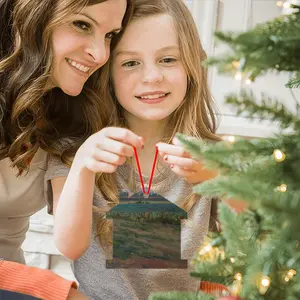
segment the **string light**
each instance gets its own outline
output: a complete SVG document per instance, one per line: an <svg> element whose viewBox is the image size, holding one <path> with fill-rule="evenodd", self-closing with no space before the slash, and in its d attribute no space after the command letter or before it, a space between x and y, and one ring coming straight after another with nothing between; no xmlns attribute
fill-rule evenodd
<svg viewBox="0 0 300 300"><path fill-rule="evenodd" d="M249 79L248 79L244 82L248 85L249 85L253 82Z"/></svg>
<svg viewBox="0 0 300 300"><path fill-rule="evenodd" d="M284 2L283 5L284 8L290 8L290 4L288 2Z"/></svg>
<svg viewBox="0 0 300 300"><path fill-rule="evenodd" d="M235 280L241 281L242 279L242 274L240 273L235 274L235 278L234 276Z"/></svg>
<svg viewBox="0 0 300 300"><path fill-rule="evenodd" d="M267 276L263 276L262 278L261 276L261 280L259 290L260 294L263 295L266 293L271 283L271 279Z"/></svg>
<svg viewBox="0 0 300 300"><path fill-rule="evenodd" d="M242 274L240 273L236 273L238 274L235 274L234 278L235 280L230 288L230 291L233 296L239 296L240 292L241 294L242 286Z"/></svg>
<svg viewBox="0 0 300 300"><path fill-rule="evenodd" d="M240 62L238 61L233 61L232 64L234 68L238 69L240 65Z"/></svg>
<svg viewBox="0 0 300 300"><path fill-rule="evenodd" d="M223 140L225 140L231 143L234 143L236 140L235 136L225 136L224 135Z"/></svg>
<svg viewBox="0 0 300 300"><path fill-rule="evenodd" d="M275 149L273 153L274 158L277 162L281 162L285 160L286 155L280 150L279 149Z"/></svg>
<svg viewBox="0 0 300 300"><path fill-rule="evenodd" d="M277 1L276 5L277 3L277 6L282 7L284 2L282 1Z"/></svg>
<svg viewBox="0 0 300 300"><path fill-rule="evenodd" d="M269 287L271 282L270 278L267 276L263 276L261 281L261 285L265 287Z"/></svg>
<svg viewBox="0 0 300 300"><path fill-rule="evenodd" d="M235 75L235 79L239 81L242 80L242 73L241 72L237 72Z"/></svg>
<svg viewBox="0 0 300 300"><path fill-rule="evenodd" d="M234 264L235 263L235 259L232 257L231 256L230 261Z"/></svg>
<svg viewBox="0 0 300 300"><path fill-rule="evenodd" d="M274 191L285 192L287 191L287 185L286 184L282 184L274 189L276 190Z"/></svg>
<svg viewBox="0 0 300 300"><path fill-rule="evenodd" d="M212 246L210 244L205 246L199 251L199 255L204 255L211 251L212 250Z"/></svg>
<svg viewBox="0 0 300 300"><path fill-rule="evenodd" d="M290 269L287 273L287 274L284 279L286 282L287 282L292 279L294 279L292 278L296 275L296 271L292 269Z"/></svg>

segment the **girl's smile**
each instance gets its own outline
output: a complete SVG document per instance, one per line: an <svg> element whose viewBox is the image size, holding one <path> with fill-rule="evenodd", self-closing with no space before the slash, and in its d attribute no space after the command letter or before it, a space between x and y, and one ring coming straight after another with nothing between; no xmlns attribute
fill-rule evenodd
<svg viewBox="0 0 300 300"><path fill-rule="evenodd" d="M142 102L148 104L157 104L163 102L170 94L171 93L167 93L160 91L156 91L154 92L150 92L141 94L141 95L135 97L137 98Z"/></svg>

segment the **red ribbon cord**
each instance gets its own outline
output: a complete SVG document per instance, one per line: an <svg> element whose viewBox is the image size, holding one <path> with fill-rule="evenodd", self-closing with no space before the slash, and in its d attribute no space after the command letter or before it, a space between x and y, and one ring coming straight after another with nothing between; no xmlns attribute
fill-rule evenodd
<svg viewBox="0 0 300 300"><path fill-rule="evenodd" d="M148 195L150 194L151 184L152 186L152 181L154 176L155 168L157 160L158 154L158 149L156 146L156 150L154 160L150 177L148 191L146 192L145 190L144 183L141 171L141 169L139 161L137 152L136 147L132 147L134 148L134 152L138 169L140 179L142 187L142 189L143 193Z"/></svg>

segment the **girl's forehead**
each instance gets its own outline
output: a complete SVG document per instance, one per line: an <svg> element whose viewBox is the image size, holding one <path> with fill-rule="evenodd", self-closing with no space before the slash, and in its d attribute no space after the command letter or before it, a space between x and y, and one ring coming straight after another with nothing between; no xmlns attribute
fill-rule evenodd
<svg viewBox="0 0 300 300"><path fill-rule="evenodd" d="M147 47L151 49L152 48L164 48L178 45L178 38L173 19L172 17L166 14L161 15L156 15L147 17L143 17L133 20L126 29L120 42L117 47L118 50L129 47L135 49L136 52L139 48L144 49Z"/></svg>

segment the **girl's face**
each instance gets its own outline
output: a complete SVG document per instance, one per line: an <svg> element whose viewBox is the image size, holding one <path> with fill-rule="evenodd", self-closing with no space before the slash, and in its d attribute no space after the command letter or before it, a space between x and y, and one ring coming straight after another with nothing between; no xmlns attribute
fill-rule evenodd
<svg viewBox="0 0 300 300"><path fill-rule="evenodd" d="M108 0L98 4L87 6L78 14L71 15L64 24L54 29L52 37L52 44L54 56L50 84L51 87L60 87L67 95L76 96L81 92L84 85L88 78L98 69L105 64L109 57L110 42L113 36L120 32L122 22L126 9L127 0Z"/></svg>
<svg viewBox="0 0 300 300"><path fill-rule="evenodd" d="M179 48L177 33L175 29L172 17L166 14L163 14L139 19L132 21L128 27L116 49L112 64L112 74L116 96L120 104L125 110L126 117L131 118L133 117L145 120L163 120L170 116L181 104L185 96L187 88L187 74L184 68Z"/></svg>

